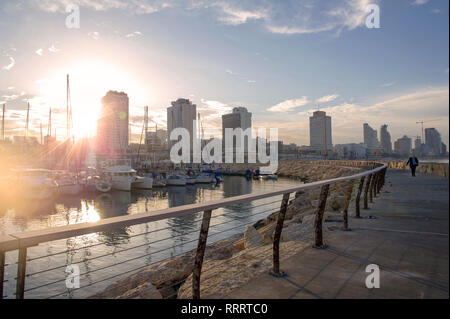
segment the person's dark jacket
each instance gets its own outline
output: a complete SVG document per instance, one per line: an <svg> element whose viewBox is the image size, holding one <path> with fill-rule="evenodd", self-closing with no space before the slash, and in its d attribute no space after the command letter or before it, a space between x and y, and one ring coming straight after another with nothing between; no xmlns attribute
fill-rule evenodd
<svg viewBox="0 0 450 319"><path fill-rule="evenodd" d="M419 164L419 159L418 161L417 157L413 156L415 157L410 157L407 162L406 165L409 165L411 167L420 165ZM413 158L415 162L415 165L413 165Z"/></svg>

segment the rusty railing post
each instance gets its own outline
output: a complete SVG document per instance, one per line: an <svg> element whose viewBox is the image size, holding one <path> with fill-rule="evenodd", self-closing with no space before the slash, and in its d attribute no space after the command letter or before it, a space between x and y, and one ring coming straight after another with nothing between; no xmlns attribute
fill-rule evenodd
<svg viewBox="0 0 450 319"><path fill-rule="evenodd" d="M27 249L26 247L24 248L19 248L18 262L17 271L16 292L16 299L24 299L25 280L26 274L26 263L27 253Z"/></svg>
<svg viewBox="0 0 450 319"><path fill-rule="evenodd" d="M370 174L366 182L364 190L364 209L368 209L368 195L369 187L371 182L372 176L372 174Z"/></svg>
<svg viewBox="0 0 450 319"><path fill-rule="evenodd" d="M355 218L360 218L360 200L364 184L365 178L367 177L363 176L360 180L358 187L358 192L355 201Z"/></svg>
<svg viewBox="0 0 450 319"><path fill-rule="evenodd" d="M373 203L374 192L373 191L375 182L377 175L375 172L373 175L372 173L371 183L370 181L369 190L369 202L372 203Z"/></svg>
<svg viewBox="0 0 450 319"><path fill-rule="evenodd" d="M207 240L212 210L208 210L203 212L203 216L202 223L200 231L198 244L194 263L193 274L192 289L192 293L193 299L200 299L200 280L201 272L204 256Z"/></svg>
<svg viewBox="0 0 450 319"><path fill-rule="evenodd" d="M4 278L5 260L5 253L4 251L0 251L0 300L3 299L3 294Z"/></svg>
<svg viewBox="0 0 450 319"><path fill-rule="evenodd" d="M323 221L323 217L326 205L329 189L329 184L328 184L321 187L321 191L319 201L319 205L316 214L314 226L315 230L315 241L313 247L316 248L325 248L325 246L323 242L323 231L322 227Z"/></svg>
<svg viewBox="0 0 450 319"><path fill-rule="evenodd" d="M351 200L352 192L353 194L354 183L355 182L351 181L351 185L348 188L346 194L346 199L345 206L343 212L343 226L342 230L347 231L351 230L348 227L348 210Z"/></svg>
<svg viewBox="0 0 450 319"><path fill-rule="evenodd" d="M379 195L381 187L382 177L382 172L381 170L378 174L377 182L375 190L376 194Z"/></svg>
<svg viewBox="0 0 450 319"><path fill-rule="evenodd" d="M290 193L288 193L283 195L283 196L277 221L277 224L274 232L273 247L273 268L270 272L271 275L278 277L284 276L284 272L280 271L279 252L279 248L281 236L282 231L289 200Z"/></svg>

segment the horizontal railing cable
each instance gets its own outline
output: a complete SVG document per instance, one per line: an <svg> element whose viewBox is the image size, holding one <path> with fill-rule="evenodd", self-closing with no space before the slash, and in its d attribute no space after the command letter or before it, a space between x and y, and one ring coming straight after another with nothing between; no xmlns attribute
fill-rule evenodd
<svg viewBox="0 0 450 319"><path fill-rule="evenodd" d="M180 235L172 236L161 239L146 243L141 244L116 251L98 256L90 258L86 258L78 261L75 263L80 263L89 261L105 257L127 251L157 243L176 238L182 237L193 233L197 233L199 231L197 230L187 232L185 233L181 233ZM44 270L35 272L30 274L25 275L28 277L35 275L65 267L68 265L66 264L58 266L52 268L48 268ZM211 228L233 222L236 220L229 220L224 222L212 225L211 224ZM273 211L273 208L264 211L252 214L251 217L260 215L269 212ZM223 215L219 215L215 217L225 216ZM16 279L18 278L13 278Z"/></svg>
<svg viewBox="0 0 450 319"><path fill-rule="evenodd" d="M69 253L76 251L90 248L103 245L112 244L109 242L103 242L81 247L71 249L54 253L48 254L44 256L40 256L26 259L28 263L32 261L50 257L62 254ZM127 236L127 239L133 238L154 233L165 230L173 230L179 232L179 230L176 230L172 225L167 227L150 231L133 235ZM253 209L269 205L280 202L280 199L272 202L262 204L257 206L253 206L246 210L241 212L249 212ZM224 216L240 217L232 214L234 212L230 212L224 214L211 216L211 220L212 219ZM189 222L192 223L199 222L203 219L201 218ZM7 266L17 264L17 262L11 264L4 264Z"/></svg>
<svg viewBox="0 0 450 319"><path fill-rule="evenodd" d="M132 261L155 254L159 253L166 250L185 245L189 243L198 241L198 238L172 246L161 249L148 254L142 255L129 259L112 264L105 266L83 273L79 274L80 277L88 274L109 268L125 263ZM23 290L26 292L40 288L58 283L66 280L66 278L65 278L37 286ZM250 223L242 224L228 229L213 233L208 237L211 237L222 233L227 232L240 227L249 225L254 224L254 220ZM65 267L68 265L62 265L64 266L55 267L55 269L47 269L44 271L31 274L27 275L28 276L34 275L40 273ZM145 246L150 244L145 242L145 244L133 247L133 248L123 250L121 252L140 247ZM101 257L97 256L89 259L87 261L99 258ZM106 254L101 256L102 257L108 256L112 254ZM266 211L258 213L261 214L266 213L270 211ZM228 221L221 224L228 223L234 221ZM272 212L277 212L276 210ZM119 252L114 252L115 254ZM84 262L83 260L79 262ZM253 216L257 214L251 215Z"/></svg>

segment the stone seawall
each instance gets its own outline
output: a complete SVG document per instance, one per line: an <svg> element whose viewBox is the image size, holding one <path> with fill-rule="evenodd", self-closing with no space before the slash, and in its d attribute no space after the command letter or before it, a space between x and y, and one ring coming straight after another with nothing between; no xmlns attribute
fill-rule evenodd
<svg viewBox="0 0 450 319"><path fill-rule="evenodd" d="M445 178L449 178L449 163L430 163L420 163L416 170L419 173L436 176ZM391 161L386 163L388 164L388 168L397 169L408 170L410 166L406 166L406 161Z"/></svg>
<svg viewBox="0 0 450 319"><path fill-rule="evenodd" d="M207 246L202 270L201 293L202 298L219 298L244 284L271 266L272 260L273 235L278 214L277 212L247 227L243 233ZM94 295L90 298L192 298L192 274L195 251L193 250L180 257L174 257L151 266L144 267L139 271L123 278L109 286L105 290ZM307 191L297 192L289 204L281 239L280 252L281 259L287 258L309 246L313 238L314 220L315 212L317 208L320 189L312 189ZM374 162L334 161L284 161L279 163L278 175L297 179L301 182L310 182L355 174L361 171L372 168ZM345 193L349 186L357 187L358 182L353 181L331 185L324 218L324 232L329 232L338 229L342 224L341 210L345 204Z"/></svg>

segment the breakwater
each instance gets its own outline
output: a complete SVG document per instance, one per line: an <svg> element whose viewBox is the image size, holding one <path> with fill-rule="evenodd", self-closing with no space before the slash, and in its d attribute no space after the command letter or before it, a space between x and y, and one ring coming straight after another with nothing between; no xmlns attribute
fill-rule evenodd
<svg viewBox="0 0 450 319"><path fill-rule="evenodd" d="M418 168L417 166L416 172L419 173L435 176L446 178L449 178L449 164L447 163L420 162ZM391 161L387 162L388 168L395 169L408 170L409 166L406 165L406 161Z"/></svg>

